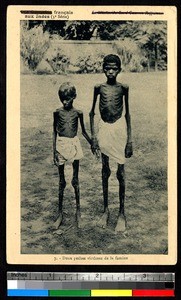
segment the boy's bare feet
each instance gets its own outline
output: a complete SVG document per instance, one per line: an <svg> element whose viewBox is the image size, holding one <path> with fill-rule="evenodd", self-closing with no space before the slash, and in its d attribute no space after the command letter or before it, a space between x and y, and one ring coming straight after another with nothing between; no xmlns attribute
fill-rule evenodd
<svg viewBox="0 0 181 300"><path fill-rule="evenodd" d="M109 212L107 209L107 212L106 210L100 219L97 223L98 226L102 228L106 228L107 226L108 221L109 217Z"/></svg>
<svg viewBox="0 0 181 300"><path fill-rule="evenodd" d="M119 215L117 223L115 230L115 234L118 233L122 232L120 233L122 233L126 231L126 219L124 215L122 214L120 215Z"/></svg>
<svg viewBox="0 0 181 300"><path fill-rule="evenodd" d="M64 214L60 213L56 221L53 226L56 230L57 230L62 223L63 219L63 215Z"/></svg>

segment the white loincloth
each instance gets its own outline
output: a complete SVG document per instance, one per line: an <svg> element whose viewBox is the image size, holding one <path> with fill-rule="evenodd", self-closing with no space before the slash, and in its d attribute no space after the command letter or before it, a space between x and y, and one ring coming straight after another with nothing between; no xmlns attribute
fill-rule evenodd
<svg viewBox="0 0 181 300"><path fill-rule="evenodd" d="M58 153L59 163L59 165L63 165L66 162L72 162L75 160L79 160L83 157L83 153L79 138L76 136L73 138L63 137L59 137L58 135L56 145L56 149Z"/></svg>
<svg viewBox="0 0 181 300"><path fill-rule="evenodd" d="M124 117L119 118L115 123L109 123L105 122L102 120L100 120L99 124L98 137L98 141L101 152L111 158L115 161L120 164L124 164L125 162L125 148L127 140L126 122Z"/></svg>

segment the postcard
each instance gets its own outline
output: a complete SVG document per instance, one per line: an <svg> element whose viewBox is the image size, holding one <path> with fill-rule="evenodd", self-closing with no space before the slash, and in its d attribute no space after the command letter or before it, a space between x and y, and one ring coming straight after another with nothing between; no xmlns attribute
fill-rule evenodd
<svg viewBox="0 0 181 300"><path fill-rule="evenodd" d="M176 6L20 6L8 6L7 13L7 223L7 263L12 264L96 265L174 265L177 261L177 16Z"/></svg>

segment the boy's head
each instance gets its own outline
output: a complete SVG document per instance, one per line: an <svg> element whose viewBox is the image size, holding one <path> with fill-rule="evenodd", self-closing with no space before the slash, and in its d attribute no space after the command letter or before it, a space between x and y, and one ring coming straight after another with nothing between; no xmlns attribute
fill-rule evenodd
<svg viewBox="0 0 181 300"><path fill-rule="evenodd" d="M71 98L75 99L76 97L76 91L75 87L72 83L68 82L66 82L62 84L59 89L58 94L61 101L65 100L63 99Z"/></svg>
<svg viewBox="0 0 181 300"><path fill-rule="evenodd" d="M121 62L120 58L116 55L112 54L105 56L103 62L103 69L105 74L107 78L111 80L111 79L115 79L120 71L121 71Z"/></svg>
<svg viewBox="0 0 181 300"><path fill-rule="evenodd" d="M75 86L71 83L70 82L66 82L62 84L59 89L58 94L60 99L64 106L64 108L70 108L72 105L73 101L76 97L76 90Z"/></svg>
<svg viewBox="0 0 181 300"><path fill-rule="evenodd" d="M110 55L105 56L103 62L103 70L107 64L111 63L115 63L116 65L119 69L120 71L121 69L121 62L120 58L116 55L112 54L108 54Z"/></svg>

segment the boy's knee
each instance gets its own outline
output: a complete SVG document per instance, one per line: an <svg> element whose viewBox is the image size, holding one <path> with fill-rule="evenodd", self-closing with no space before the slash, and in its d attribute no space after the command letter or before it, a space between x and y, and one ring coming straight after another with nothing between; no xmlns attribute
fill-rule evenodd
<svg viewBox="0 0 181 300"><path fill-rule="evenodd" d="M78 178L73 177L72 181L71 182L72 186L75 188L79 186L79 182Z"/></svg>
<svg viewBox="0 0 181 300"><path fill-rule="evenodd" d="M126 180L125 179L125 175L124 166L123 167L119 167L117 171L116 176L119 182L122 181Z"/></svg>
<svg viewBox="0 0 181 300"><path fill-rule="evenodd" d="M111 174L111 170L110 170L109 166L107 166L103 165L102 170L102 174L103 178L109 178Z"/></svg>
<svg viewBox="0 0 181 300"><path fill-rule="evenodd" d="M66 181L64 180L60 180L59 183L59 189L64 190L66 186Z"/></svg>

